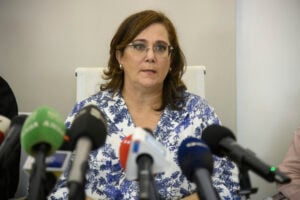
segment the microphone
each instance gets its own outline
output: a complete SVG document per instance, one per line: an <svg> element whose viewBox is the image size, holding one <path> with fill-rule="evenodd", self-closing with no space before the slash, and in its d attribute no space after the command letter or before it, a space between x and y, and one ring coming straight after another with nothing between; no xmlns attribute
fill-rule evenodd
<svg viewBox="0 0 300 200"><path fill-rule="evenodd" d="M0 115L0 145L1 145L5 137L11 122L10 119L7 118L7 117Z"/></svg>
<svg viewBox="0 0 300 200"><path fill-rule="evenodd" d="M7 131L6 137L0 147L0 192L0 199L7 199L13 197L18 187L19 179L19 170L21 150L20 138L21 130L27 116L28 115L18 115L20 116L15 116L12 120L10 125Z"/></svg>
<svg viewBox="0 0 300 200"><path fill-rule="evenodd" d="M76 149L75 150L75 156L74 160L70 169L67 183L69 190L69 199L85 199L84 188L84 181L85 173L87 169L87 164L88 156L91 150L94 150L104 145L106 139L107 133L107 128L106 121L103 116L100 110L94 105L89 105L80 110L76 116L70 128L70 134L71 142L70 140L72 150Z"/></svg>
<svg viewBox="0 0 300 200"><path fill-rule="evenodd" d="M67 140L69 139L65 134L63 145L53 154L47 157L45 161L46 163L46 179L45 188L46 194L49 194L55 185L57 181L61 174L65 172L68 168L71 158L72 152L67 148L62 149L62 147L65 143L64 147L68 147L65 145L68 145L69 141ZM32 156L28 155L25 161L23 166L23 170L27 172L29 174L31 174L35 160L36 159Z"/></svg>
<svg viewBox="0 0 300 200"><path fill-rule="evenodd" d="M6 159L13 151L19 147L19 155L20 153L20 136L22 127L27 117L27 115L21 115L14 117L9 128L7 132L6 137L0 147L0 165L2 166L7 164Z"/></svg>
<svg viewBox="0 0 300 200"><path fill-rule="evenodd" d="M49 107L43 106L36 109L26 120L22 129L21 136L21 144L23 148L31 156L35 157L35 161L32 167L32 172L30 176L29 190L28 195L28 199L35 200L41 199L45 199L48 192L44 186L47 183L46 180L45 162L46 156L49 156L55 152L61 145L63 141L63 137L66 129L63 121L61 117L57 111Z"/></svg>
<svg viewBox="0 0 300 200"><path fill-rule="evenodd" d="M120 163L126 174L126 177L131 180L135 180L138 179L140 192L139 193L139 199L159 199L158 194L155 187L153 174L164 171L169 166L169 162L166 157L166 151L161 143L155 140L150 130L137 127L134 131L132 135L125 137L122 141L119 149Z"/></svg>
<svg viewBox="0 0 300 200"><path fill-rule="evenodd" d="M178 152L178 160L181 170L188 180L195 183L197 186L197 194L201 200L218 200L220 199L212 185L211 177L213 169L213 160L212 155L208 146L204 142L204 141L193 137L189 137L184 139L179 147Z"/></svg>
<svg viewBox="0 0 300 200"><path fill-rule="evenodd" d="M152 134L150 130L138 127L134 129L133 134L126 137L122 140L121 144L119 149L120 163L122 167L126 173L126 177L130 180L137 180L137 169L136 160L140 154L148 154L152 156L153 160L152 172L155 174L160 172L164 172L169 166L170 162L167 158L167 153L163 145L157 141L155 139Z"/></svg>
<svg viewBox="0 0 300 200"><path fill-rule="evenodd" d="M228 156L232 160L240 166L246 167L254 172L266 180L270 182L274 182L282 184L288 183L292 180L282 172L277 169L273 166L268 165L255 156L255 153L247 149L245 149L238 144L234 135L228 128L218 125L213 124L205 128L202 134L202 138L207 144L210 148L213 153L220 157L224 156Z"/></svg>

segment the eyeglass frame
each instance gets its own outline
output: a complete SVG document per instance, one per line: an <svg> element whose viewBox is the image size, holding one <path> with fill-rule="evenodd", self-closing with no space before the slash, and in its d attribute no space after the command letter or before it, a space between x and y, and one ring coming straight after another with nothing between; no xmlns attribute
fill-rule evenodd
<svg viewBox="0 0 300 200"><path fill-rule="evenodd" d="M153 51L155 55L159 55L159 51L155 50L154 47L154 46L158 44L155 44L151 47L150 47L146 45L145 44L145 49L141 50L139 50L133 47L136 45L139 45L135 43L135 41L132 42L127 45L127 46L131 47L134 50L141 53L145 53L146 56L146 52L147 53L149 49L153 49L151 50ZM166 45L167 49L168 52L166 57L164 57L162 58L166 58L170 56L174 49L174 47L167 43L163 42L160 43ZM144 45L144 43L140 41L139 42Z"/></svg>

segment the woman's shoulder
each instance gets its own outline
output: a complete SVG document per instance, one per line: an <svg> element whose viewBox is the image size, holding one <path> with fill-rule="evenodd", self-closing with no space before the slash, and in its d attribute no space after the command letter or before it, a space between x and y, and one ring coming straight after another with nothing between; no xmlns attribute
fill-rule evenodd
<svg viewBox="0 0 300 200"><path fill-rule="evenodd" d="M88 97L87 98L75 103L75 104L73 107L66 120L66 125L69 126L71 121L73 121L75 115L83 108L88 105L92 104L99 108L101 110L104 108L111 106L109 105L113 105L117 102L115 101L120 101L120 96L118 93L114 94L112 92L108 91L100 91Z"/></svg>
<svg viewBox="0 0 300 200"><path fill-rule="evenodd" d="M198 98L203 99L205 98L201 96L191 92L187 90L185 90L184 89L183 94L185 97L194 98Z"/></svg>
<svg viewBox="0 0 300 200"><path fill-rule="evenodd" d="M184 103L187 105L191 104L196 105L208 105L208 104L207 100L203 97L196 94L192 93L188 91L184 91L183 95L184 97Z"/></svg>
<svg viewBox="0 0 300 200"><path fill-rule="evenodd" d="M217 116L214 110L214 107L210 105L209 104L207 100L205 98L190 92L186 91L184 93L184 99L182 109L183 107L183 112L189 113L191 115L189 116L194 116L199 118L203 118L203 116L209 116L215 118L217 118Z"/></svg>
<svg viewBox="0 0 300 200"><path fill-rule="evenodd" d="M106 91L100 91L76 103L76 105L80 107L81 108L89 104L93 104L97 106L102 105L100 104L105 104L111 101L115 101L120 99L119 95L120 94L116 93L115 94L109 91L105 90Z"/></svg>

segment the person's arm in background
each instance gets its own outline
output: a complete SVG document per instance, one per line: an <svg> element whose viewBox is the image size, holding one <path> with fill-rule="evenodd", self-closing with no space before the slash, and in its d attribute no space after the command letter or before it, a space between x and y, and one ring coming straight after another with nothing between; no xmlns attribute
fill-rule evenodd
<svg viewBox="0 0 300 200"><path fill-rule="evenodd" d="M278 191L280 192L291 200L295 200L300 198L300 126L295 133L293 137L292 141L286 154L282 162L279 166L279 169L291 178L292 180L289 184L279 185L277 187Z"/></svg>

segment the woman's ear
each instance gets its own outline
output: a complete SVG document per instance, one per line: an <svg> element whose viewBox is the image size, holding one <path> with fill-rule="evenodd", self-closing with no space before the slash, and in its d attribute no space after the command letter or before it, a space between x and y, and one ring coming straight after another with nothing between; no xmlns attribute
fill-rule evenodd
<svg viewBox="0 0 300 200"><path fill-rule="evenodd" d="M121 64L122 56L122 52L119 50L116 51L116 56L115 54L117 61L118 59L118 63Z"/></svg>

